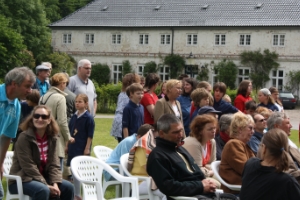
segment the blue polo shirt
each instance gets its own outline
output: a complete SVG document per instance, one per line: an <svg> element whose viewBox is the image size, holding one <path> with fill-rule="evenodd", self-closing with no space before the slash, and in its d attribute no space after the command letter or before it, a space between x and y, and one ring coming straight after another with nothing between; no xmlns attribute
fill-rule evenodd
<svg viewBox="0 0 300 200"><path fill-rule="evenodd" d="M239 110L231 104L227 102L226 102L222 99L218 102L217 103L215 99L214 100L214 104L213 106L215 110L220 111L222 112L219 114L218 115L220 119L221 115L225 114L234 113L238 112Z"/></svg>
<svg viewBox="0 0 300 200"><path fill-rule="evenodd" d="M36 77L36 81L39 87L39 89L38 87L41 97L43 95L48 91L49 87L48 83L46 81L42 82L37 78Z"/></svg>
<svg viewBox="0 0 300 200"><path fill-rule="evenodd" d="M122 124L122 128L128 128L128 134L129 136L135 133L137 133L140 126L144 124L144 108L143 106L139 104L139 105L136 104L130 100L128 104L125 107L123 111Z"/></svg>
<svg viewBox="0 0 300 200"><path fill-rule="evenodd" d="M0 85L0 135L4 134L6 136L10 138L15 138L16 136L18 126L20 118L21 108L19 101L17 98L13 100L9 100L7 97L5 84L1 84L3 85Z"/></svg>

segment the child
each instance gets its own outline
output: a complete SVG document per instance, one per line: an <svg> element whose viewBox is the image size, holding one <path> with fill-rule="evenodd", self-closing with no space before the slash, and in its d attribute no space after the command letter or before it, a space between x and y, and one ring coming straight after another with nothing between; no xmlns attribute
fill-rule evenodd
<svg viewBox="0 0 300 200"><path fill-rule="evenodd" d="M232 101L229 95L225 94L222 99L227 102L230 103L232 103Z"/></svg>
<svg viewBox="0 0 300 200"><path fill-rule="evenodd" d="M191 121L193 120L196 115L197 117L198 111L199 109L204 106L208 106L209 104L209 92L203 88L196 88L191 94L191 98L196 108L192 114L190 122Z"/></svg>
<svg viewBox="0 0 300 200"><path fill-rule="evenodd" d="M144 124L144 108L140 103L141 100L143 96L143 88L141 84L137 83L133 83L126 89L126 93L130 99L128 104L125 107L123 111L122 125L123 131L123 138L130 136L138 131L139 127Z"/></svg>
<svg viewBox="0 0 300 200"><path fill-rule="evenodd" d="M248 114L253 115L255 112L257 108L256 102L253 100L249 100L251 101L247 101L245 104L245 113Z"/></svg>
<svg viewBox="0 0 300 200"><path fill-rule="evenodd" d="M74 143L68 145L68 155L67 166L70 166L70 163L73 158L80 155L90 155L90 150L95 126L93 116L89 112L88 100L88 96L84 94L78 94L75 99L75 104L76 112L71 118L69 124L69 128L71 136L75 139ZM81 200L80 193L80 182L74 178L74 184L75 200Z"/></svg>

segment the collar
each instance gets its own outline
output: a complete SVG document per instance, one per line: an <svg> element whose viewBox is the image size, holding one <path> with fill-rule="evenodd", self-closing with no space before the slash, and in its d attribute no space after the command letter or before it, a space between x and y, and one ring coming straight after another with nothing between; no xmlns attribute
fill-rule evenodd
<svg viewBox="0 0 300 200"><path fill-rule="evenodd" d="M56 87L52 86L51 87L47 92L48 93L49 91L49 93L53 92L57 92L63 95L63 96L67 96L68 94L62 91Z"/></svg>
<svg viewBox="0 0 300 200"><path fill-rule="evenodd" d="M0 100L3 101L8 101L9 99L7 97L6 90L6 86L7 85L4 84L0 85Z"/></svg>
<svg viewBox="0 0 300 200"><path fill-rule="evenodd" d="M161 146L168 149L175 150L176 150L177 146L177 144L161 138L159 137L155 138L156 140L156 146Z"/></svg>
<svg viewBox="0 0 300 200"><path fill-rule="evenodd" d="M83 84L88 85L90 80L91 79L87 79L87 81L86 82L79 77L77 73L75 76L76 76L78 80L80 80Z"/></svg>
<svg viewBox="0 0 300 200"><path fill-rule="evenodd" d="M256 131L255 131L253 135L254 136L261 141L261 140L263 136L263 134Z"/></svg>
<svg viewBox="0 0 300 200"><path fill-rule="evenodd" d="M84 116L87 111L86 109L84 112L79 115L78 116L78 111L75 112L75 116L76 114L78 119L79 118L83 116Z"/></svg>
<svg viewBox="0 0 300 200"><path fill-rule="evenodd" d="M43 82L37 78L36 77L36 82L40 85L48 84L46 82L46 81Z"/></svg>
<svg viewBox="0 0 300 200"><path fill-rule="evenodd" d="M137 108L135 107L140 107L140 104L137 104L130 100L129 101L130 106L134 107Z"/></svg>

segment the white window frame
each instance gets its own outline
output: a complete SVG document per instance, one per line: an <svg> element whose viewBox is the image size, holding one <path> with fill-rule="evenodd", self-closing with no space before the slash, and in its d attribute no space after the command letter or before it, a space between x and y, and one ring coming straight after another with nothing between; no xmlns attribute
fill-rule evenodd
<svg viewBox="0 0 300 200"><path fill-rule="evenodd" d="M212 85L213 85L218 82L218 78L215 76L217 76L219 72L215 69L213 69L211 70L212 78Z"/></svg>
<svg viewBox="0 0 300 200"><path fill-rule="evenodd" d="M171 35L169 34L161 34L161 43L159 44L164 45L170 45L171 43Z"/></svg>
<svg viewBox="0 0 300 200"><path fill-rule="evenodd" d="M95 38L93 33L86 33L85 36L85 44L94 44L94 40Z"/></svg>
<svg viewBox="0 0 300 200"><path fill-rule="evenodd" d="M226 34L215 34L215 38L214 43L215 46L225 46L226 44Z"/></svg>
<svg viewBox="0 0 300 200"><path fill-rule="evenodd" d="M170 67L165 65L160 64L159 67L159 71L158 73L160 77L161 82L162 81L166 81L170 79Z"/></svg>
<svg viewBox="0 0 300 200"><path fill-rule="evenodd" d="M144 64L138 64L136 69L136 73L141 76L143 76L144 66L145 68ZM140 69L141 69L141 70L140 71Z"/></svg>
<svg viewBox="0 0 300 200"><path fill-rule="evenodd" d="M121 44L122 36L123 35L119 34L115 33L117 34L112 34L112 44L116 45Z"/></svg>
<svg viewBox="0 0 300 200"><path fill-rule="evenodd" d="M114 84L116 84L120 81L122 81L122 68L123 68L122 64L113 64L112 67L112 77ZM117 69L114 68L116 67Z"/></svg>
<svg viewBox="0 0 300 200"><path fill-rule="evenodd" d="M185 43L189 46L196 46L198 43L198 34L187 34L187 43Z"/></svg>
<svg viewBox="0 0 300 200"><path fill-rule="evenodd" d="M273 34L272 41L272 45L278 47L284 47L285 45L285 34Z"/></svg>
<svg viewBox="0 0 300 200"><path fill-rule="evenodd" d="M270 74L271 80L271 84L272 86L277 88L279 91L283 91L284 88L283 87L284 75L285 73L283 69L278 69L276 70L271 70L271 76ZM274 71L277 74L275 75L274 76ZM281 71L282 75L280 77L280 73ZM281 83L281 84L279 83L280 81ZM275 85L274 83L275 81Z"/></svg>
<svg viewBox="0 0 300 200"><path fill-rule="evenodd" d="M245 80L250 80L250 76L249 76L251 72L251 69L248 67L240 67L238 68L237 81L237 85L241 84L239 83ZM240 70L242 70L242 74L240 74ZM246 74L246 72L247 71L250 73Z"/></svg>
<svg viewBox="0 0 300 200"><path fill-rule="evenodd" d="M63 41L63 44L71 44L72 42L72 34L68 33L64 33L63 36L62 41L63 39L62 43Z"/></svg>
<svg viewBox="0 0 300 200"><path fill-rule="evenodd" d="M142 45L148 45L149 43L149 34L139 34L139 44Z"/></svg>
<svg viewBox="0 0 300 200"><path fill-rule="evenodd" d="M251 34L240 34L239 37L239 45L242 46L250 46L251 44Z"/></svg>

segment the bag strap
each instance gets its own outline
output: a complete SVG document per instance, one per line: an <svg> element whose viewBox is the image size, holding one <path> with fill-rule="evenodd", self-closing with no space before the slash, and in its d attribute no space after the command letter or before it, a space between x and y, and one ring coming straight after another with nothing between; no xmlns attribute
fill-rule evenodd
<svg viewBox="0 0 300 200"><path fill-rule="evenodd" d="M43 105L45 105L50 97L53 96L51 95L57 92L54 92L50 94L44 103L43 102L44 95L43 94L41 101L40 99L40 104Z"/></svg>

